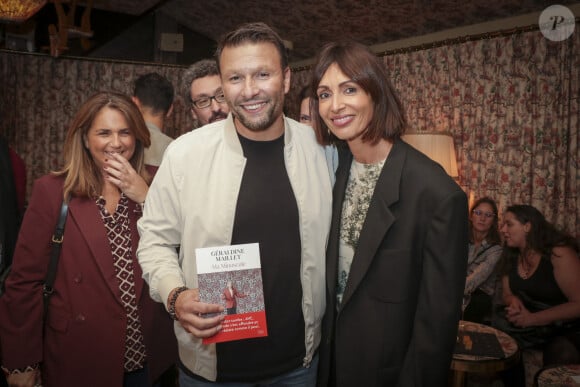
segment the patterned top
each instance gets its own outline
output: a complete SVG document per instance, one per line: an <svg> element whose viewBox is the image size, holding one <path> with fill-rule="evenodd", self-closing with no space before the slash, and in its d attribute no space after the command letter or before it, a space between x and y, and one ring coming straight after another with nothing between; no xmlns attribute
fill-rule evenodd
<svg viewBox="0 0 580 387"><path fill-rule="evenodd" d="M346 286L350 269L359 238L374 191L378 179L383 167L385 160L375 164L363 164L353 160L344 199L341 218L339 250L337 287L336 291L337 297L337 308L341 305L342 299Z"/></svg>
<svg viewBox="0 0 580 387"><path fill-rule="evenodd" d="M496 265L500 258L503 248L499 245L492 245L484 240L477 250L474 244L470 242L468 253L468 263L466 283L464 293L464 297L468 298L479 287L482 291L491 296L494 294L497 280L497 276L494 272Z"/></svg>
<svg viewBox="0 0 580 387"><path fill-rule="evenodd" d="M139 315L135 287L135 280L133 268L131 233L128 212L128 198L122 194L114 214L110 215L105 206L106 202L103 197L98 198L96 202L105 226L113 258L113 262L120 289L121 300L125 308L127 319L125 342L124 368L127 373L143 368L146 358L146 354Z"/></svg>

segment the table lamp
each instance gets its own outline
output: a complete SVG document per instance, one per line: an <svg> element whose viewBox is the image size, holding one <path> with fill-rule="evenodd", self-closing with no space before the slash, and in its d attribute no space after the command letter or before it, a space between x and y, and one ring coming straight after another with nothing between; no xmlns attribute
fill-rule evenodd
<svg viewBox="0 0 580 387"><path fill-rule="evenodd" d="M450 176L455 179L459 178L453 137L449 132L424 132L416 131L414 132L409 132L403 135L402 139L441 165Z"/></svg>

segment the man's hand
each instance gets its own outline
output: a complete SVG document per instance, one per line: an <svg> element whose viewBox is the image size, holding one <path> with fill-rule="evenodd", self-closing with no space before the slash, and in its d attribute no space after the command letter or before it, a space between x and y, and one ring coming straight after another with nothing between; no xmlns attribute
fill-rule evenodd
<svg viewBox="0 0 580 387"><path fill-rule="evenodd" d="M32 387L41 385L40 370L33 370L25 372L14 374L7 376L7 382L9 387Z"/></svg>
<svg viewBox="0 0 580 387"><path fill-rule="evenodd" d="M205 338L210 337L218 333L222 328L222 323L225 318L223 314L224 308L218 304L208 304L199 301L199 289L189 289L179 294L175 302L175 312L178 320L184 329L198 338ZM216 316L207 318L202 316L212 313L220 313Z"/></svg>

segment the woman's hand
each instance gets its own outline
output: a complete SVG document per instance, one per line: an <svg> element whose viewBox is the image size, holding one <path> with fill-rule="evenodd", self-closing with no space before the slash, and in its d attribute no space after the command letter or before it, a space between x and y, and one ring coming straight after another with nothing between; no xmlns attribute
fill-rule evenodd
<svg viewBox="0 0 580 387"><path fill-rule="evenodd" d="M175 302L175 312L178 320L184 329L198 338L203 338L210 337L216 334L221 330L223 321L225 317L222 313L224 310L223 306L216 304L208 304L199 301L199 289L189 289L179 294ZM216 316L210 318L202 316L209 313L220 313Z"/></svg>
<svg viewBox="0 0 580 387"><path fill-rule="evenodd" d="M9 387L28 387L41 386L40 370L27 371L27 372L12 374L7 377L7 382Z"/></svg>
<svg viewBox="0 0 580 387"><path fill-rule="evenodd" d="M509 322L515 326L520 327L530 327L536 325L534 317L534 313L532 313L522 306L522 308L518 310L511 310L508 308L506 308L506 317Z"/></svg>
<svg viewBox="0 0 580 387"><path fill-rule="evenodd" d="M507 299L506 306L506 312L510 312L514 313L519 312L523 309L525 309L525 307L522 301L518 297L514 295L510 295Z"/></svg>
<svg viewBox="0 0 580 387"><path fill-rule="evenodd" d="M116 186L130 199L137 203L144 203L148 190L148 186L144 179L140 176L126 159L120 155L111 153L109 158L106 159L104 167L106 179Z"/></svg>
<svg viewBox="0 0 580 387"><path fill-rule="evenodd" d="M530 326L528 325L521 325L528 323L530 313L525 307L521 300L517 296L512 295L507 298L507 305L505 308L505 314L508 321L514 325L522 327L525 326Z"/></svg>

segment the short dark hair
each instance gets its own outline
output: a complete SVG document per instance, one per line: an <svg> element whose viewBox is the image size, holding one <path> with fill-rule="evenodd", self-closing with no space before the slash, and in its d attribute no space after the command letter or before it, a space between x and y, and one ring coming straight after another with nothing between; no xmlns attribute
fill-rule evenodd
<svg viewBox="0 0 580 387"><path fill-rule="evenodd" d="M280 56L280 62L283 70L288 67L288 58L286 48L278 33L266 24L262 22L257 22L253 23L247 23L240 26L235 30L228 33L222 36L219 41L215 56L219 71L220 59L221 53L225 47L235 47L249 42L252 43L272 43L277 49Z"/></svg>
<svg viewBox="0 0 580 387"><path fill-rule="evenodd" d="M134 91L133 96L137 98L143 107L151 109L155 114L167 114L174 100L174 89L172 83L165 77L157 73L151 72L140 76L134 83Z"/></svg>
<svg viewBox="0 0 580 387"><path fill-rule="evenodd" d="M344 74L358 84L365 92L369 94L374 105L374 113L368 128L361 138L365 141L376 143L382 138L392 140L400 137L404 132L407 126L405 114L402 104L389 80L388 74L383 64L376 55L367 47L357 42L350 40L327 43L318 54L311 75L310 94L315 97L310 102L313 126L315 129L318 141L322 144L337 143L338 139L331 134L318 112L319 102L317 95L317 88L326 71L332 64L336 64Z"/></svg>
<svg viewBox="0 0 580 387"><path fill-rule="evenodd" d="M191 105L193 102L191 96L191 85L196 79L203 78L209 76L219 76L218 68L215 59L203 59L194 63L190 67L186 69L182 76L182 94L187 102Z"/></svg>

